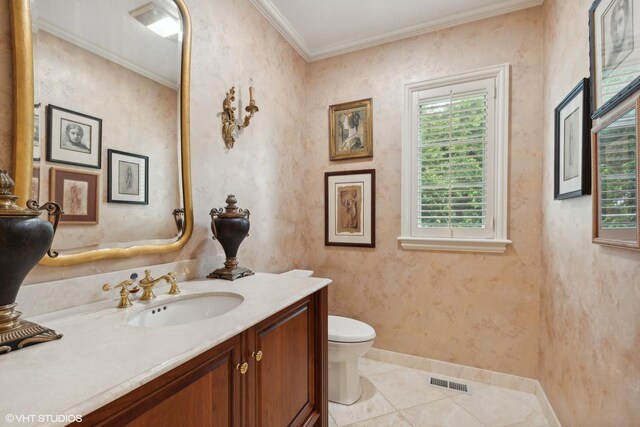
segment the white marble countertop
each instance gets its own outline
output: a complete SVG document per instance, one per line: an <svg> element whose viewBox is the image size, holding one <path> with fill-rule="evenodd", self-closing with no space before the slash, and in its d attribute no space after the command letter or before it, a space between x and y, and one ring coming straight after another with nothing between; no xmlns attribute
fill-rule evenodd
<svg viewBox="0 0 640 427"><path fill-rule="evenodd" d="M38 316L28 319L65 335L61 340L36 345L0 356L0 375L3 385L0 389L0 425L61 425L67 422L53 422L61 416L85 415L146 383L257 323L302 298L328 285L330 279L260 273L232 282L221 280L198 279L180 283L181 294L176 296L166 294L168 287L164 285L154 288L157 298L149 303L135 302L129 309L116 309L119 292L113 292L113 299L92 303ZM156 328L129 327L126 322L127 317L146 308L186 296L208 292L232 292L244 296L244 302L233 310L220 316L192 323Z"/></svg>

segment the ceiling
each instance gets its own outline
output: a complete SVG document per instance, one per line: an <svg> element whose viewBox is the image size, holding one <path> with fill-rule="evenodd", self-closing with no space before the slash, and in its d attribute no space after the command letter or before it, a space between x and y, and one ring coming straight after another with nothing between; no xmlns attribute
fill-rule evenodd
<svg viewBox="0 0 640 427"><path fill-rule="evenodd" d="M171 40L165 39L157 35L131 17L128 12L147 3L151 0L32 0L33 31L43 30L91 52L154 80L168 87L175 88L179 87L182 44ZM180 15L173 1L163 0L152 0L157 4L175 16Z"/></svg>
<svg viewBox="0 0 640 427"><path fill-rule="evenodd" d="M542 4L543 0L324 0L320 1L304 0L250 0L307 61L312 61L451 26Z"/></svg>

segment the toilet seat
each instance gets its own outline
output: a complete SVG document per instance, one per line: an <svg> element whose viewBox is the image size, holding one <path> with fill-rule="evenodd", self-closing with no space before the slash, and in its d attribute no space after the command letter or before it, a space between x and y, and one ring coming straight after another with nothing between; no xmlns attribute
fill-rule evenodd
<svg viewBox="0 0 640 427"><path fill-rule="evenodd" d="M329 315L328 318L328 340L333 342L352 343L366 342L373 340L376 336L375 330L369 325L354 319L338 316Z"/></svg>

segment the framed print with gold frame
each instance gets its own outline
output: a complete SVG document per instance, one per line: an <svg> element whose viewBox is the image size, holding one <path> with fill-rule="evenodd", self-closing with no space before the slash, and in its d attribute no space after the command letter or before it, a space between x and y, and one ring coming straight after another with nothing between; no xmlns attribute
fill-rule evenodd
<svg viewBox="0 0 640 427"><path fill-rule="evenodd" d="M341 160L359 158L373 157L372 107L372 98L349 102L329 106L329 144L330 160Z"/></svg>
<svg viewBox="0 0 640 427"><path fill-rule="evenodd" d="M594 196L593 197L593 241L602 245L621 247L629 249L640 250L640 225L638 213L639 164L638 147L639 143L638 132L638 123L640 107L640 96L631 103L593 129L592 134Z"/></svg>
<svg viewBox="0 0 640 427"><path fill-rule="evenodd" d="M99 181L100 173L69 169L65 169L52 167L50 170L50 198L61 206L64 212L60 219L60 224L89 225L98 224L99 220Z"/></svg>
<svg viewBox="0 0 640 427"><path fill-rule="evenodd" d="M325 173L325 246L333 246L375 247L375 170L368 169Z"/></svg>

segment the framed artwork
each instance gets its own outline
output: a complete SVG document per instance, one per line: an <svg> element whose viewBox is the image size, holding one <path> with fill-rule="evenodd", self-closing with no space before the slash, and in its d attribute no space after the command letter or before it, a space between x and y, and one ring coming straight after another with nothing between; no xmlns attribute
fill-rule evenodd
<svg viewBox="0 0 640 427"><path fill-rule="evenodd" d="M555 109L555 142L554 165L554 199L558 200L582 196L591 193L591 160L590 137L591 122L589 98L589 80L585 78L569 93Z"/></svg>
<svg viewBox="0 0 640 427"><path fill-rule="evenodd" d="M33 167L32 178L30 200L34 200L39 203L40 195L40 167L36 166Z"/></svg>
<svg viewBox="0 0 640 427"><path fill-rule="evenodd" d="M47 109L47 161L101 169L101 151L102 121L101 119L48 104Z"/></svg>
<svg viewBox="0 0 640 427"><path fill-rule="evenodd" d="M148 204L148 180L149 158L141 155L108 149L108 184L107 199L109 203Z"/></svg>
<svg viewBox="0 0 640 427"><path fill-rule="evenodd" d="M369 157L373 157L372 107L372 98L329 106L329 144L330 160L340 160Z"/></svg>
<svg viewBox="0 0 640 427"><path fill-rule="evenodd" d="M38 161L41 159L41 121L42 117L40 109L40 104L36 104L34 108L34 132L33 155L33 160Z"/></svg>
<svg viewBox="0 0 640 427"><path fill-rule="evenodd" d="M375 169L325 173L325 246L333 246L375 247Z"/></svg>
<svg viewBox="0 0 640 427"><path fill-rule="evenodd" d="M593 119L602 116L628 97L640 87L640 0L595 0L590 9L589 20L590 29L591 109Z"/></svg>
<svg viewBox="0 0 640 427"><path fill-rule="evenodd" d="M635 101L594 128L592 138L594 158L593 164L594 182L593 211L593 242L605 245L640 250L640 226L638 214L638 190L639 186L638 163L640 159L638 153L639 136L638 131L638 123L640 107L640 96Z"/></svg>
<svg viewBox="0 0 640 427"><path fill-rule="evenodd" d="M98 224L99 220L99 181L100 173L51 167L50 172L50 199L61 205L64 212L60 219L60 224Z"/></svg>

